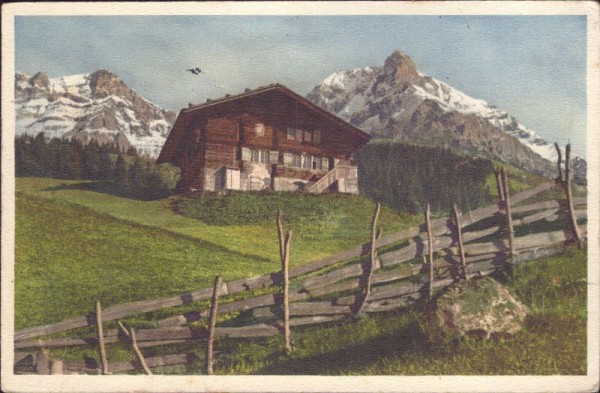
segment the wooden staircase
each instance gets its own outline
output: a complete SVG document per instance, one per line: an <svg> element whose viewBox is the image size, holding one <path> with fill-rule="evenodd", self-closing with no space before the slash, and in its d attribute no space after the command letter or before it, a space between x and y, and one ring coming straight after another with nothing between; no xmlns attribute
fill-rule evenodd
<svg viewBox="0 0 600 393"><path fill-rule="evenodd" d="M356 178L357 170L356 166L346 165L337 165L330 171L317 181L304 190L305 192L312 193L321 193L328 189L331 185L337 181L342 180L341 184L343 182L347 179ZM342 188L340 192L345 192L344 186L339 188Z"/></svg>

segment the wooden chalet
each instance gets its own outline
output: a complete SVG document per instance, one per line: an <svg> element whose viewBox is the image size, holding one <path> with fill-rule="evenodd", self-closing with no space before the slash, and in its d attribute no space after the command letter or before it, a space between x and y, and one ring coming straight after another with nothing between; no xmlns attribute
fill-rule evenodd
<svg viewBox="0 0 600 393"><path fill-rule="evenodd" d="M313 104L282 85L274 84L253 90L246 89L244 93L192 106L181 110L158 158L157 163L171 163L181 169L181 176L177 188L181 193L193 190L216 191L229 189L234 190L258 190L322 192L333 191L358 194L358 180L357 167L352 165L353 152L369 141L370 136L334 115Z"/></svg>

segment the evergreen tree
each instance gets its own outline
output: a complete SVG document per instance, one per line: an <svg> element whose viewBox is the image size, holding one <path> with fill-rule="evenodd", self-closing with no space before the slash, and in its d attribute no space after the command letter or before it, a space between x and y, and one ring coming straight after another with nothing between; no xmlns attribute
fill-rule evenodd
<svg viewBox="0 0 600 393"><path fill-rule="evenodd" d="M43 132L34 137L32 143L31 148L33 163L32 161L31 175L41 177L49 176L50 172L51 160L49 153L46 138Z"/></svg>
<svg viewBox="0 0 600 393"><path fill-rule="evenodd" d="M492 201L486 185L487 176L494 171L491 161L456 154L448 149L406 145L399 143L384 143L380 144L369 144L359 150L355 156L359 171L359 189L375 200L383 202L394 208L416 212L422 211L428 202L434 211L449 211L455 202L464 212Z"/></svg>
<svg viewBox="0 0 600 393"><path fill-rule="evenodd" d="M128 180L127 169L123 155L119 154L116 161L115 166L112 177L114 182L122 185L126 185Z"/></svg>
<svg viewBox="0 0 600 393"><path fill-rule="evenodd" d="M130 146L127 150L127 155L133 157L137 157L138 155L138 153L135 147L134 146Z"/></svg>
<svg viewBox="0 0 600 393"><path fill-rule="evenodd" d="M159 172L154 169L150 169L152 170L146 172L145 181L145 190L144 195L145 199L155 199L167 196L169 192L167 187L164 182Z"/></svg>
<svg viewBox="0 0 600 393"><path fill-rule="evenodd" d="M127 171L128 177L128 182L132 190L137 193L142 191L145 185L145 181L144 176L141 160L137 156L133 163L129 168L128 173Z"/></svg>
<svg viewBox="0 0 600 393"><path fill-rule="evenodd" d="M110 180L113 171L112 164L109 153L110 151L110 146L103 145L99 147L99 151L98 160L99 158L98 167L98 179L103 180Z"/></svg>
<svg viewBox="0 0 600 393"><path fill-rule="evenodd" d="M100 164L99 151L99 145L95 140L91 140L84 148L83 163L84 178L90 180L97 180L99 176L99 168Z"/></svg>

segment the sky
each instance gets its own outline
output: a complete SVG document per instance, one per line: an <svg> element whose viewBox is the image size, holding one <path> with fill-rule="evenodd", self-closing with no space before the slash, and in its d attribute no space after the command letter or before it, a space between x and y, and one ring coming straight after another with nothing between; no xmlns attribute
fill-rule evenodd
<svg viewBox="0 0 600 393"><path fill-rule="evenodd" d="M43 70L51 77L94 72L98 69L107 69L117 74L131 87L145 98L166 109L176 111L191 104L276 82L283 84L304 96L323 79L335 71L379 65L396 49L408 54L421 72L440 80L476 98L483 99L506 111L521 123L549 141L564 144L571 141L575 153L585 157L586 99L586 16L458 16L446 15L416 16L299 16L16 16L15 21L15 70L29 75ZM203 72L196 77L185 69L199 67Z"/></svg>

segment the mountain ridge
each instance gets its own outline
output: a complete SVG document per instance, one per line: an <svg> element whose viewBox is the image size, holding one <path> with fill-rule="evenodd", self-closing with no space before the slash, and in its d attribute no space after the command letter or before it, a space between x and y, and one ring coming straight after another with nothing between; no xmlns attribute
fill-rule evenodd
<svg viewBox="0 0 600 393"><path fill-rule="evenodd" d="M502 161L528 171L550 177L556 176L557 153L552 145L508 114L483 100L474 98L432 77L419 72L413 60L401 51L395 51L380 65L334 72L316 85L305 98L347 121L373 136L418 144L451 148L455 150ZM92 73L50 78L43 71L30 76L22 73L15 73L16 134L45 132L48 137L75 138L85 143L92 139L102 143L118 143L123 150L133 145L140 153L154 157L158 155L175 120L176 113L161 108L139 95L117 75L107 70L98 70ZM574 176L585 180L586 161L581 157L573 156Z"/></svg>
<svg viewBox="0 0 600 393"><path fill-rule="evenodd" d="M432 77L419 72L413 60L403 52L396 50L380 65L334 72L314 87L306 97L312 102L337 115L373 136L429 145L446 147L503 161L529 171L549 177L555 177L557 153L553 145L517 121L514 117L483 100L474 98ZM582 157L573 156L574 173L581 178L585 178L586 162Z"/></svg>
<svg viewBox="0 0 600 393"><path fill-rule="evenodd" d="M93 138L100 143L118 143L123 150L133 146L142 154L157 156L175 119L176 113L161 108L140 96L117 75L107 70L98 70L92 73L50 78L43 71L30 76L19 72L15 76L16 135L27 133L33 135L43 132L50 137L59 137L74 138L86 143Z"/></svg>

